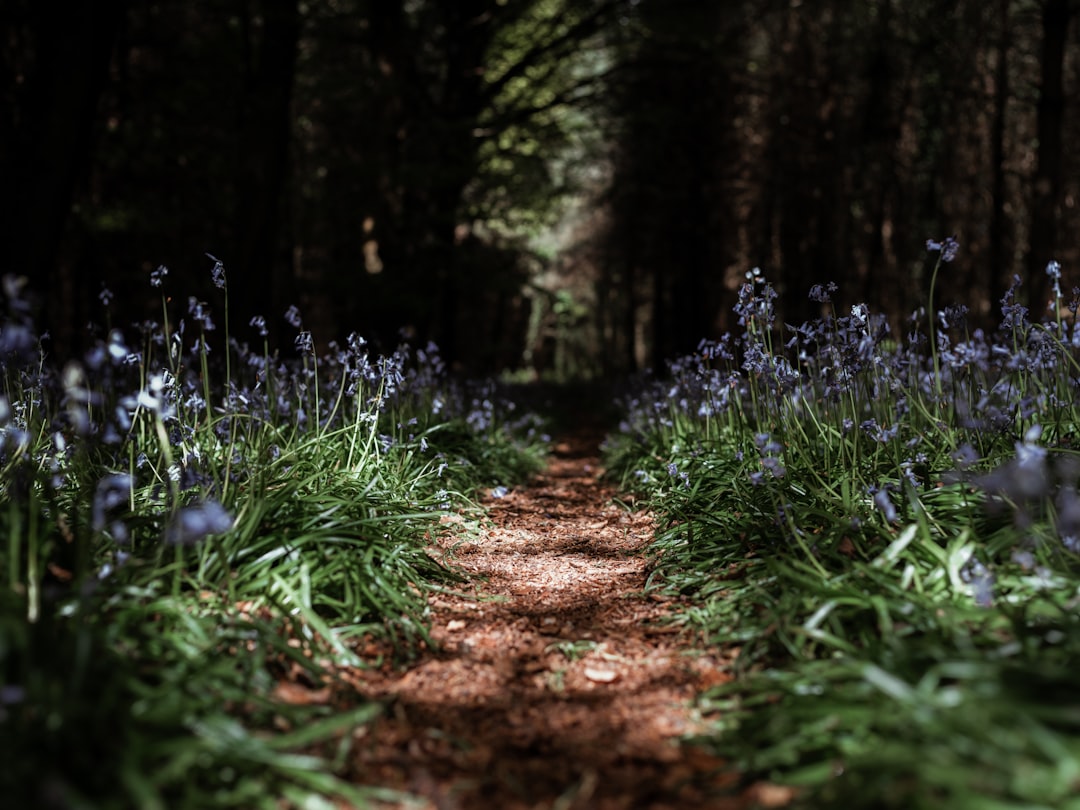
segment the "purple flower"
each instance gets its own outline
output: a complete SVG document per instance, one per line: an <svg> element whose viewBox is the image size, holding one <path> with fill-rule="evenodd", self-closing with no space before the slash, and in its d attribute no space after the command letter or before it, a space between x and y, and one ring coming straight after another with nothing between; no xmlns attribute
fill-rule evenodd
<svg viewBox="0 0 1080 810"><path fill-rule="evenodd" d="M827 303L831 302L831 294L837 291L838 287L834 282L830 282L825 286L820 284L816 284L811 287L809 294L809 298L816 302L823 303Z"/></svg>
<svg viewBox="0 0 1080 810"><path fill-rule="evenodd" d="M294 305L290 305L284 316L287 322L294 328L299 329L302 327L302 319L298 308Z"/></svg>
<svg viewBox="0 0 1080 810"><path fill-rule="evenodd" d="M1060 284L1061 276L1061 264L1055 260L1051 260L1047 265L1045 269L1046 274L1050 277L1055 296L1055 301L1059 301L1062 296Z"/></svg>
<svg viewBox="0 0 1080 810"><path fill-rule="evenodd" d="M782 478L786 475L786 470L781 459L778 456L764 456L761 460L763 468L769 472L773 478Z"/></svg>
<svg viewBox="0 0 1080 810"><path fill-rule="evenodd" d="M898 522L898 516L896 508L889 495L888 486L881 488L871 488L874 504L882 513L886 521L891 524Z"/></svg>
<svg viewBox="0 0 1080 810"><path fill-rule="evenodd" d="M221 289L226 289L226 277L223 262L211 254L207 253L205 255L215 263L211 271L211 278L216 288Z"/></svg>
<svg viewBox="0 0 1080 810"><path fill-rule="evenodd" d="M965 470L977 463L979 459L977 451L969 444L965 443L951 455L960 470Z"/></svg>
<svg viewBox="0 0 1080 810"><path fill-rule="evenodd" d="M38 352L38 344L37 339L32 330L23 324L13 323L8 323L0 329L0 356L11 356L13 366L31 362Z"/></svg>
<svg viewBox="0 0 1080 810"><path fill-rule="evenodd" d="M938 313L939 320L943 329L955 327L961 327L965 324L967 315L969 311L968 307L962 305L948 306L943 310Z"/></svg>
<svg viewBox="0 0 1080 810"><path fill-rule="evenodd" d="M162 286L165 276L167 276L169 271L164 265L159 265L150 275L150 282L152 287L159 288Z"/></svg>
<svg viewBox="0 0 1080 810"><path fill-rule="evenodd" d="M268 332L265 320L263 316L256 315L250 320L249 325L256 329L261 337L268 337Z"/></svg>
<svg viewBox="0 0 1080 810"><path fill-rule="evenodd" d="M95 494L92 510L92 527L94 531L102 531L106 525L107 513L126 502L130 499L133 483L132 477L127 474L110 474L99 481Z"/></svg>
<svg viewBox="0 0 1080 810"><path fill-rule="evenodd" d="M202 329L206 331L213 331L215 327L206 304L198 300L194 297L189 297L188 307L189 313L195 322L199 324Z"/></svg>
<svg viewBox="0 0 1080 810"><path fill-rule="evenodd" d="M1003 320L1001 325L1002 329L1008 330L1025 327L1027 320L1028 308L1015 302L1017 292L1022 284L1020 275L1014 274L1012 283L1003 296L1001 300Z"/></svg>
<svg viewBox="0 0 1080 810"><path fill-rule="evenodd" d="M959 248L959 243L955 237L948 237L940 242L930 239L927 240L926 247L928 251L940 251L940 260L945 263L951 263L955 258Z"/></svg>
<svg viewBox="0 0 1080 810"><path fill-rule="evenodd" d="M165 539L168 544L189 546L198 544L211 535L224 533L232 529L233 519L222 505L216 501L208 500L179 510L166 530Z"/></svg>
<svg viewBox="0 0 1080 810"><path fill-rule="evenodd" d="M994 599L994 588L995 580L993 574L979 560L970 560L959 572L962 580L972 585L972 591L976 604L981 607L991 607Z"/></svg>

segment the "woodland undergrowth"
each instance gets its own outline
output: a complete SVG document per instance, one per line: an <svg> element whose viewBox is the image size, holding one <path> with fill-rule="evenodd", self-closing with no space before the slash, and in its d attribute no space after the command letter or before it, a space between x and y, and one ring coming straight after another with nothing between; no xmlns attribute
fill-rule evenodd
<svg viewBox="0 0 1080 810"><path fill-rule="evenodd" d="M727 682L700 696L711 730L694 741L726 757L745 783L767 780L796 788L797 807L1080 807L1080 702L1074 684L1080 661L1080 454L1080 327L1076 319L1080 289L1065 297L1058 263L1048 266L1054 294L1046 316L1035 321L1018 301L1019 277L1001 301L1001 325L991 333L969 328L963 305L937 306L933 283L955 257L958 244L952 239L927 244L935 263L927 303L911 315L904 335L891 334L886 319L857 303L844 311L833 301L844 291L817 285L809 295L822 306L822 317L795 327L775 322L773 287L755 270L742 285L736 310L741 332L701 344L696 354L672 361L665 376L642 380L624 403L624 423L606 441L608 471L628 489L644 494L658 521L651 586L691 597L679 620L698 629L705 643L736 651Z"/></svg>
<svg viewBox="0 0 1080 810"><path fill-rule="evenodd" d="M387 356L374 353L359 334L319 356L295 306L284 314L296 337L289 353L271 350L262 317L243 326L251 344L229 331L226 268L210 256L222 331L205 301L168 296L166 267L157 268L148 280L161 299L160 318L125 329L112 326L107 289L101 295L103 321L86 356L55 368L19 277L3 279L7 315L0 330L0 756L0 794L12 808L327 808L391 795L340 779L355 733L382 711L380 705L280 699L283 681L317 692L333 683L337 669L379 665L359 652L370 639L405 659L427 638L427 593L453 585L460 576L426 550L448 514L467 527L482 515L473 498L479 488L519 481L541 465L548 447L539 420L500 398L493 384L456 382L446 371L435 347L402 347Z"/></svg>

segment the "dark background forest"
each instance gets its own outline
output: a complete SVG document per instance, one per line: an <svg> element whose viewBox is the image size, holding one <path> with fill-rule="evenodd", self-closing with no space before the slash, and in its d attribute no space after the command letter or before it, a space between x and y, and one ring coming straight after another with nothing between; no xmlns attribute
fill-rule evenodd
<svg viewBox="0 0 1080 810"><path fill-rule="evenodd" d="M806 294L814 283L836 282L838 306L862 302L889 315L897 329L924 300L934 259L925 240L956 236L962 251L938 281L937 301L967 304L973 322L995 323L998 300L1016 273L1035 317L1047 311L1047 261L1060 260L1069 285L1080 280L1077 202L1080 189L1078 2L1067 0L432 0L6 0L0 7L0 271L29 277L53 354L63 357L87 345L93 324L126 325L161 316L160 292L149 285L151 270L169 267L165 290L181 318L192 295L219 312L225 301L210 280L211 254L225 263L231 335L243 341L261 341L249 320L263 314L276 344L290 347L294 333L281 316L294 303L321 348L353 331L391 350L400 340L433 341L463 371L596 377L648 367L734 326L731 307L746 271L758 266L778 290L781 319L796 324L819 313Z"/></svg>

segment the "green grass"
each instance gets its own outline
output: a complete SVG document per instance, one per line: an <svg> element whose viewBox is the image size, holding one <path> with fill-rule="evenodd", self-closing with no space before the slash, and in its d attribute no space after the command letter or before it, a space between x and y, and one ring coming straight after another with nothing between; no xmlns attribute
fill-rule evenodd
<svg viewBox="0 0 1080 810"><path fill-rule="evenodd" d="M274 696L280 681L333 688L337 668L376 666L361 653L369 639L384 640L402 662L430 643L426 595L461 581L450 563L428 551L446 513L482 519L474 495L487 486L518 482L540 466L548 448L539 421L495 397L492 385L452 380L431 348L374 358L357 338L317 359L296 315L298 356L291 362L236 342L216 364L203 341L214 330L205 304L190 302L186 334L164 298L162 324L143 325L136 349L118 331L107 334L84 358L56 369L37 343L14 284L8 284L10 316L0 329L0 760L0 796L13 807L126 808L330 808L339 800L359 807L388 792L354 786L350 753L355 731L383 709L332 690L327 702L294 706Z"/></svg>
<svg viewBox="0 0 1080 810"><path fill-rule="evenodd" d="M771 317L771 288L752 278L739 297L744 333L672 364L669 376L629 401L622 429L608 438L608 471L627 488L645 493L658 518L651 585L693 596L683 620L699 628L703 643L736 650L729 683L701 695L701 708L714 719L712 730L694 741L727 758L746 784L763 779L799 788L795 806L1031 808L1080 807L1080 696L1075 689L1080 641L1080 560L1077 556L1077 365L1072 323L1028 324L1006 298L1006 322L992 337L966 332L961 323L934 324L935 351L928 353L920 319L911 324L913 339L900 346L868 312L827 316L795 333L777 331Z"/></svg>

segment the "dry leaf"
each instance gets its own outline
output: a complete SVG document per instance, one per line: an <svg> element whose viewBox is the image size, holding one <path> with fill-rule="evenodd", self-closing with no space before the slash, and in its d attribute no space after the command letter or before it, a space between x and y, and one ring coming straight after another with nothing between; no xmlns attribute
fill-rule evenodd
<svg viewBox="0 0 1080 810"><path fill-rule="evenodd" d="M760 806L767 808L786 806L796 798L798 792L793 788L764 782L760 782L751 786L747 792L747 797Z"/></svg>
<svg viewBox="0 0 1080 810"><path fill-rule="evenodd" d="M463 630L466 626L466 622L462 620L455 619L448 622L446 626L447 631L452 632Z"/></svg>
<svg viewBox="0 0 1080 810"><path fill-rule="evenodd" d="M618 678L618 674L612 670L587 667L584 674L587 679L593 682L600 683L610 683L614 681Z"/></svg>
<svg viewBox="0 0 1080 810"><path fill-rule="evenodd" d="M273 697L280 702L293 705L306 705L325 704L329 702L331 697L331 692L329 688L324 688L316 690L312 690L293 682L284 681L278 683L273 692Z"/></svg>

